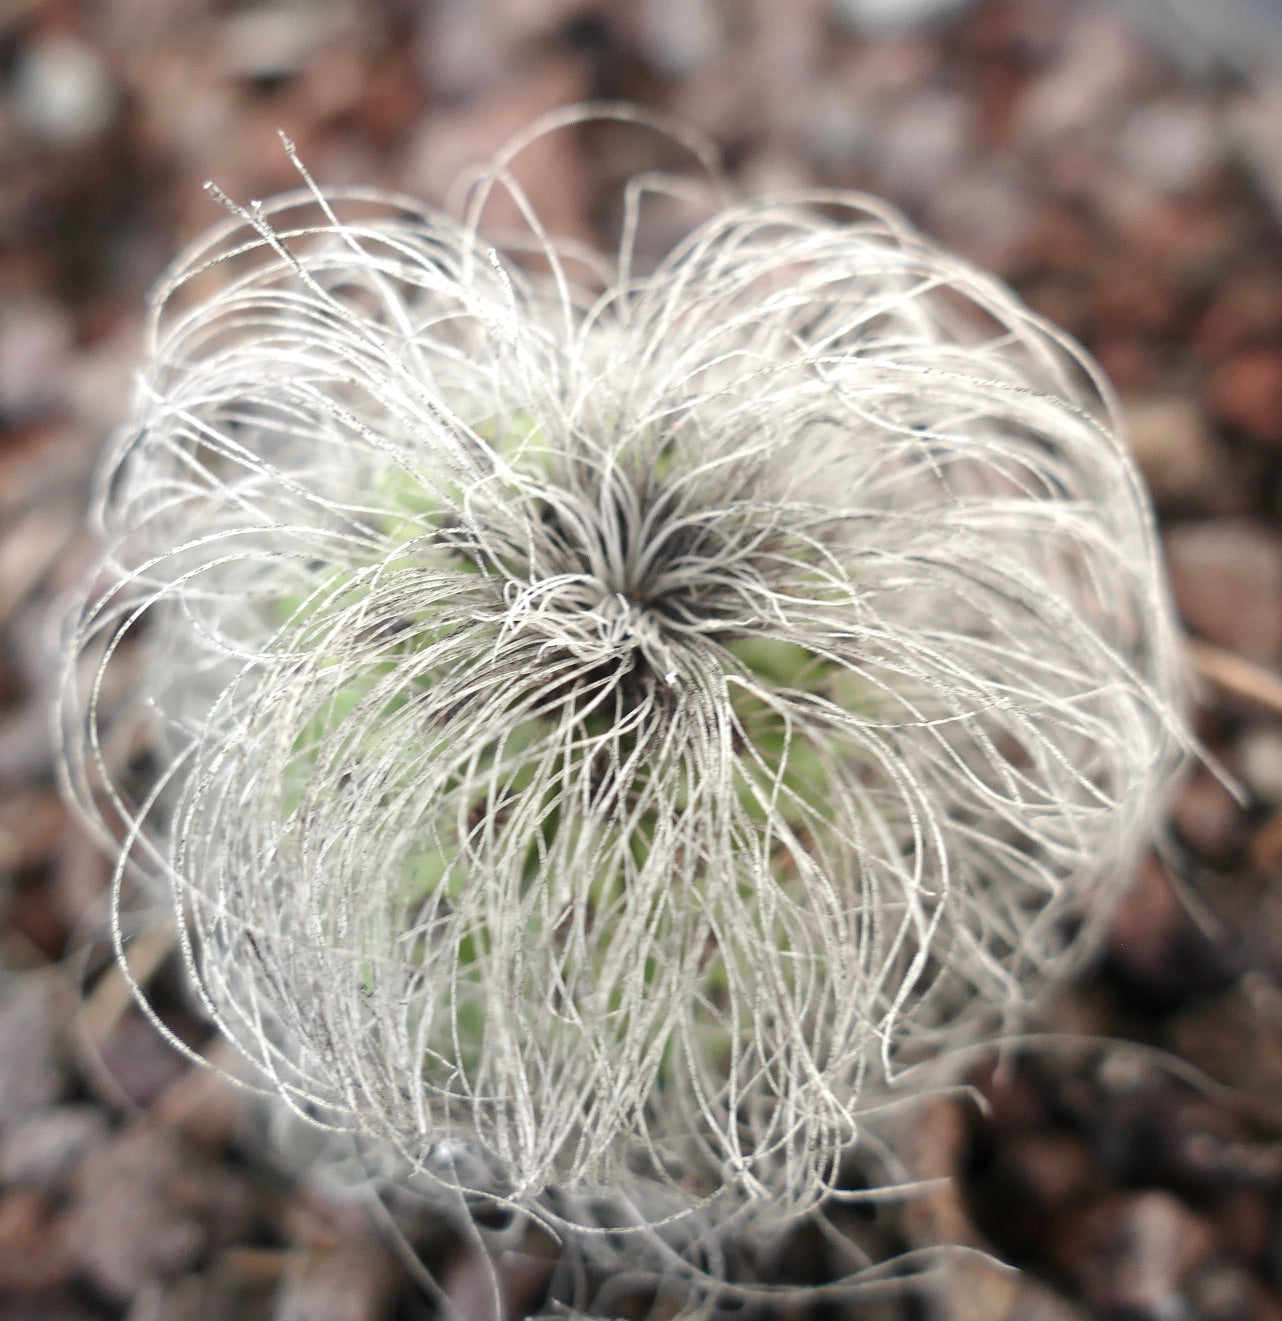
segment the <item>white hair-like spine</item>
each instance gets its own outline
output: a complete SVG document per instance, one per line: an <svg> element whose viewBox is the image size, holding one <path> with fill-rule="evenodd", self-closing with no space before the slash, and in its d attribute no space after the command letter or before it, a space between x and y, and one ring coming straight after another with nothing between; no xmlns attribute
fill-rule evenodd
<svg viewBox="0 0 1282 1321"><path fill-rule="evenodd" d="M392 1146L414 1171L517 1204L615 1186L662 1214L707 1200L785 1220L814 1206L832 1186L870 1096L880 1100L899 1069L1017 1023L1040 987L1088 954L1159 814L1183 747L1177 642L1147 505L1095 367L1000 284L930 245L879 202L833 193L729 205L643 276L626 249L576 282L558 247L538 237L533 260L487 247L472 224L385 194L310 191L240 213L181 261L161 288L136 416L105 468L99 512L110 545L106 574L75 619L64 707L70 781L84 803L109 801L128 835L121 863L169 885L191 977L211 1017L293 1107ZM147 654L144 702L161 785L134 802L101 749L100 674L115 649L137 634Z"/></svg>

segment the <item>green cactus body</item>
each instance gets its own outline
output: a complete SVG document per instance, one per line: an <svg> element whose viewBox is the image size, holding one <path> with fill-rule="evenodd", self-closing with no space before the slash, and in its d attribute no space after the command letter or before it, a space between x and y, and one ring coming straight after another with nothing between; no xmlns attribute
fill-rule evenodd
<svg viewBox="0 0 1282 1321"><path fill-rule="evenodd" d="M795 837L776 845L781 868L827 810L832 782L814 742L786 720L768 696L777 693L823 694L831 687L836 666L798 644L761 635L730 635L719 641L726 667L728 697L744 743L735 771L736 800L751 828L781 820ZM286 816L299 810L318 754L341 755L357 768L365 757L386 754L385 728L433 685L430 672L393 686L390 682L433 630L433 619L421 612L403 619L384 645L379 660L367 663L312 716L297 739L281 803ZM482 561L455 552L441 533L448 525L454 492L435 495L411 472L393 467L378 480L372 528L382 544L380 576L434 569L477 576L487 571ZM465 903L474 860L454 821L442 818L424 831L422 844L405 852L399 884L389 890L393 926L438 931L451 929L442 919ZM428 1066L471 1071L482 1056L487 1027L485 934L468 927L454 936L438 1030L432 1031ZM467 808L475 827L530 793L535 775L533 758L552 729L551 722L534 717L519 721L471 767L492 790ZM541 860L556 850L561 823L557 786L581 781L594 747L611 742L614 716L598 709L581 717L582 740L561 756L525 819L539 822L527 848L526 876L532 885L547 874ZM330 617L351 605L363 582L354 571L335 571L308 595L279 599L280 618L291 647L326 634ZM727 1068L733 1044L730 1029L713 1021L727 1003L731 982L722 951L712 942L701 960L698 991L713 1015L699 1028L704 1059ZM521 414L509 429L484 428L478 433L498 460L538 472L551 462L551 451L531 418ZM587 921L612 910L625 883L618 867L604 867L586 889ZM644 867L656 824L652 814L631 820L623 844L636 868ZM630 1035L622 987L615 982L607 992L607 1013L615 1016L621 1041ZM560 938L531 903L525 931L531 945ZM666 1041L656 1075L660 1086L680 1064L680 1053L673 1041ZM358 976L367 991L385 951L369 951ZM442 800L453 802L462 782L455 776L442 785ZM659 477L673 462L670 446L659 453L654 471ZM626 733L613 741L624 760L636 749ZM647 989L658 974L650 959L642 971ZM739 893L749 899L751 882L743 881ZM603 831L620 831L605 815ZM686 806L678 793L672 801L678 811Z"/></svg>

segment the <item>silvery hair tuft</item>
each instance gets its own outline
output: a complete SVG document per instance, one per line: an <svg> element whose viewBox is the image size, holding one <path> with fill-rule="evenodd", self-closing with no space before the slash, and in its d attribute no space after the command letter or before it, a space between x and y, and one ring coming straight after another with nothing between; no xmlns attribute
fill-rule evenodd
<svg viewBox="0 0 1282 1321"><path fill-rule="evenodd" d="M395 196L311 189L236 213L181 260L160 288L136 412L105 464L99 501L107 567L74 621L64 711L71 783L125 841L120 866L167 887L193 985L212 1019L294 1109L388 1146L430 1179L522 1205L620 1187L657 1216L708 1201L782 1220L810 1209L835 1185L869 1106L883 1104L902 1071L1018 1025L1040 988L1088 956L1159 816L1184 748L1179 650L1148 507L1095 366L998 282L927 242L881 202L843 192L729 203L646 272L632 256L632 223L612 259L557 246L530 220L527 242L491 247L476 224ZM107 746L100 676L119 647L145 654L138 711L158 772L152 792L136 795ZM478 187L517 189L500 167Z"/></svg>

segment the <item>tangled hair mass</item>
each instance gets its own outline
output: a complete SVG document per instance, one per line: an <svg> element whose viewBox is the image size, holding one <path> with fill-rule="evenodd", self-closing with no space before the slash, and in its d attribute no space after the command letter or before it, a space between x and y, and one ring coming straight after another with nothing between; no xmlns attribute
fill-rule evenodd
<svg viewBox="0 0 1282 1321"><path fill-rule="evenodd" d="M656 180L630 188L620 248L610 257L548 240L531 213L523 241L487 242L477 220L492 189L519 194L502 161L481 178L464 219L386 194L308 189L235 214L182 258L159 289L135 413L104 464L97 510L109 552L73 621L63 714L70 784L121 848L117 884L133 873L169 896L192 984L210 1018L298 1113L381 1144L428 1180L515 1205L586 1205L594 1189L624 1190L644 1219L702 1212L785 1221L814 1207L836 1183L869 1107L882 1104L904 1073L1019 1023L1040 988L1087 957L1155 823L1183 749L1177 643L1148 506L1096 367L998 282L933 246L875 199L830 193L728 203L648 270L633 255L636 214ZM100 695L108 662L121 647L141 650L143 682L127 715L156 772L144 793L116 754Z"/></svg>

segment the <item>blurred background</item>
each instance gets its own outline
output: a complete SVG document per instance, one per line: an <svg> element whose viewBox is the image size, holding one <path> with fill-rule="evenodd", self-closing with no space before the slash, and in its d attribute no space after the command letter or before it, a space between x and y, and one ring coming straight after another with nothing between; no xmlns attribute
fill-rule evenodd
<svg viewBox="0 0 1282 1321"><path fill-rule="evenodd" d="M627 99L677 115L710 137L745 193L818 184L869 189L892 200L932 237L995 271L1096 353L1122 396L1137 457L1154 493L1178 605L1191 633L1199 735L1243 789L1238 803L1206 768L1195 771L1174 802L1169 845L1142 867L1099 966L1046 1011L1057 1042L975 1067L976 1097L932 1103L906 1145L917 1173L948 1178L906 1206L833 1214L829 1234L803 1228L785 1244L744 1246L732 1263L743 1281L821 1283L850 1270L850 1243L874 1257L951 1242L984 1249L1025 1269L1008 1275L977 1256L950 1258L920 1298L779 1305L792 1316L1282 1321L1282 0L277 0L0 0L0 1147L0 1318L6 1321L378 1320L494 1312L476 1250L420 1211L398 1210L402 1229L445 1292L435 1298L409 1276L370 1211L304 1171L287 1172L246 1135L248 1105L213 1075L189 1069L132 1007L100 939L109 869L59 803L49 731L59 596L93 564L83 513L96 452L127 411L149 288L181 245L223 214L204 181L244 203L299 184L277 134L284 129L319 182L381 184L440 203L455 176L547 110L587 98ZM599 239L623 176L654 161L626 134L587 128L544 138L521 159L520 176L551 231ZM499 1260L500 1291L514 1317L544 1304L556 1250L537 1236ZM176 1033L216 1059L221 1051L186 1008L163 938L136 965ZM613 1299L623 1315L661 1314L665 1303L642 1291Z"/></svg>

